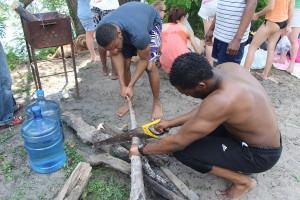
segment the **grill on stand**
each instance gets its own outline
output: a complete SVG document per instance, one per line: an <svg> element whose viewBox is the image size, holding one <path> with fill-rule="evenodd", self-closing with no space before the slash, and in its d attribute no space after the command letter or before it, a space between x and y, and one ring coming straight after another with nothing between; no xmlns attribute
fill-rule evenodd
<svg viewBox="0 0 300 200"><path fill-rule="evenodd" d="M63 46L69 44L71 45L73 68L75 79L75 83L77 98L79 95L79 89L78 85L76 65L75 63L74 48L72 37L71 23L69 17L55 12L50 12L48 13L42 13L34 14L37 20L32 21L28 21L21 18L23 28L30 65L34 79L36 88L38 89L42 89L42 84L41 84L39 72L37 62L35 55L35 50L37 49L53 47L59 47L60 45L61 50L64 72L52 74L46 76L50 76L65 73L66 85L68 82L68 78L67 74L66 63L64 55Z"/></svg>

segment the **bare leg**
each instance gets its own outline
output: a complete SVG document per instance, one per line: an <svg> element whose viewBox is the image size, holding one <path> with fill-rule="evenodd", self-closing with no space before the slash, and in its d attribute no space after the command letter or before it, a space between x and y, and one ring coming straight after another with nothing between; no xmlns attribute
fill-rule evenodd
<svg viewBox="0 0 300 200"><path fill-rule="evenodd" d="M131 62L131 58L127 58L129 59L125 59L124 64L125 68L124 71L124 75L125 85L128 86L129 82L130 84L131 76L130 66ZM128 113L129 109L128 104L125 100L124 98L124 102L122 106L118 108L117 114L119 117L123 117L124 115Z"/></svg>
<svg viewBox="0 0 300 200"><path fill-rule="evenodd" d="M206 53L206 57L209 62L211 65L212 67L213 65L212 50L212 46L210 46L206 45L205 48ZM206 34L210 27L212 23L212 20L203 20L204 25L204 29L205 33Z"/></svg>
<svg viewBox="0 0 300 200"><path fill-rule="evenodd" d="M227 189L223 192L223 194L230 198L235 199L240 199L244 196L257 185L257 182L253 179L248 176L244 175L240 173L219 167L214 166L210 172L208 172L219 177L221 177L231 182L232 182L232 186Z"/></svg>
<svg viewBox="0 0 300 200"><path fill-rule="evenodd" d="M91 61L95 61L96 59L96 53L94 47L94 31L87 31L86 34L86 41L87 47L91 55Z"/></svg>
<svg viewBox="0 0 300 200"><path fill-rule="evenodd" d="M153 65L149 67L152 70L147 70L147 72L151 88L153 96L153 104L151 120L154 120L162 117L163 115L162 106L160 102L159 96L160 90L160 84L159 73L157 67L154 62L149 62L149 65Z"/></svg>
<svg viewBox="0 0 300 200"><path fill-rule="evenodd" d="M244 68L250 71L254 58L255 53L256 51L263 42L266 41L269 36L273 32L274 32L272 27L269 26L270 22L265 23L267 24L262 24L259 28L254 37L248 49L248 51L244 66ZM275 26L277 26L276 23Z"/></svg>
<svg viewBox="0 0 300 200"><path fill-rule="evenodd" d="M298 36L300 32L300 28L299 27L295 28L297 27L293 28L292 27L292 31L290 35L290 41L292 45L291 52L291 59L290 64L287 70L290 73L292 73L294 69L295 62L297 55L299 47L298 38Z"/></svg>
<svg viewBox="0 0 300 200"><path fill-rule="evenodd" d="M111 58L112 72L111 79L113 80L117 80L118 78L118 76L116 68Z"/></svg>
<svg viewBox="0 0 300 200"><path fill-rule="evenodd" d="M100 58L102 65L103 75L106 76L108 75L107 58L107 51L103 48L99 46L98 46Z"/></svg>
<svg viewBox="0 0 300 200"><path fill-rule="evenodd" d="M274 33L269 37L268 42L267 59L265 68L263 72L263 77L265 80L269 78L268 77L270 70L271 70L274 56L274 52L275 50L276 44L280 36L281 32L280 30Z"/></svg>

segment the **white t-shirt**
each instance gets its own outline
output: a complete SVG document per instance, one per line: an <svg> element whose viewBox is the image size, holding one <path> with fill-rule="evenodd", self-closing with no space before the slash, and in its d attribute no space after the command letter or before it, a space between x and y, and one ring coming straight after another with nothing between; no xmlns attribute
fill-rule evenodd
<svg viewBox="0 0 300 200"><path fill-rule="evenodd" d="M216 21L214 33L214 37L221 41L227 43L231 42L239 28L243 13L245 9L246 5L246 1L244 0L218 0L217 7L216 17ZM241 42L243 42L247 41L249 35L250 29L250 23L242 38Z"/></svg>
<svg viewBox="0 0 300 200"><path fill-rule="evenodd" d="M96 7L102 10L114 10L118 8L119 6L119 1L117 0L91 0L90 2L90 6L92 7Z"/></svg>

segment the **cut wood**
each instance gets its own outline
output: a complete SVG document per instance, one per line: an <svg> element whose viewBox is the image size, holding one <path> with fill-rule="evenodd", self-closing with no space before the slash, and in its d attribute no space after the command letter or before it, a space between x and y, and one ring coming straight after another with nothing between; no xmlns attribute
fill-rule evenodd
<svg viewBox="0 0 300 200"><path fill-rule="evenodd" d="M192 200L198 200L200 199L198 195L193 191L188 188L182 181L167 168L165 167L161 167L161 169L166 175L176 186L187 199Z"/></svg>
<svg viewBox="0 0 300 200"><path fill-rule="evenodd" d="M85 143L93 144L99 141L104 140L115 135L125 133L107 124L101 124L100 130L96 130L95 126L88 125L80 116L67 111L62 114L62 121L69 127L74 130L79 138ZM176 191L177 195L181 194L180 193L172 182L163 178L158 174L153 171L150 165L146 167L144 164L148 163L148 161L143 164L143 168L148 176L146 177L152 178L160 184L164 185L164 189L170 191ZM109 154L113 155L113 156L129 162L128 151L127 149L120 145L114 145L108 146L99 146L98 148ZM168 165L168 162L166 156L156 155L146 156L152 161L160 166ZM96 157L95 156L92 165L97 165ZM169 184L164 184L166 180ZM98 161L100 165L101 160ZM159 174L163 174L162 172ZM103 158L104 157L98 157ZM159 190L154 191L160 191Z"/></svg>
<svg viewBox="0 0 300 200"><path fill-rule="evenodd" d="M80 162L73 171L71 175L67 180L63 187L55 199L56 200L75 200L79 199L83 191L83 190L87 184L90 177L92 168L89 163L81 162Z"/></svg>
<svg viewBox="0 0 300 200"><path fill-rule="evenodd" d="M91 162L91 165L94 166L102 164L104 164L112 168L125 174L130 175L131 169L130 164L122 160L109 155L109 154L104 153L103 155L100 154L96 155L92 155L88 156L88 162ZM158 183L149 176L145 174L144 177L145 182L149 185L149 189L150 188L158 194L166 199L171 200L184 200L185 198L173 192L166 188L162 185Z"/></svg>
<svg viewBox="0 0 300 200"><path fill-rule="evenodd" d="M76 131L76 133L83 143L92 143L93 139L92 141L93 136L97 133L96 128L86 123L82 118L77 116L71 112L67 111L62 114L62 118L63 122L67 124L67 126L71 127L72 129Z"/></svg>
<svg viewBox="0 0 300 200"><path fill-rule="evenodd" d="M141 157L136 155L133 155L130 157L131 161L131 185L130 200L145 200L146 196L144 188L143 173L142 162ZM128 99L128 103L130 115L131 123L131 130L132 130L138 127L137 121L136 120L135 113L133 109L132 104L129 98ZM139 145L141 140L137 137L133 137L132 140L132 145Z"/></svg>

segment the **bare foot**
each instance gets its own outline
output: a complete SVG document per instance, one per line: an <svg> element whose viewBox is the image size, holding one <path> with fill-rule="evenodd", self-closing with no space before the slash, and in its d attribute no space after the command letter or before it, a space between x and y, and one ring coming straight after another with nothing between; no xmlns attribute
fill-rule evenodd
<svg viewBox="0 0 300 200"><path fill-rule="evenodd" d="M118 75L110 73L110 79L113 80L117 80L118 79Z"/></svg>
<svg viewBox="0 0 300 200"><path fill-rule="evenodd" d="M224 191L225 195L233 200L238 200L245 196L246 194L254 188L256 187L257 183L254 179L250 178L249 178L248 182L243 184L234 184L230 187Z"/></svg>
<svg viewBox="0 0 300 200"><path fill-rule="evenodd" d="M128 113L129 109L127 102L123 102L125 103L120 107L119 108L117 112L118 117L122 117L126 114Z"/></svg>
<svg viewBox="0 0 300 200"><path fill-rule="evenodd" d="M153 104L152 115L151 119L152 121L158 119L159 119L163 117L162 105L161 105L160 101L155 102Z"/></svg>

